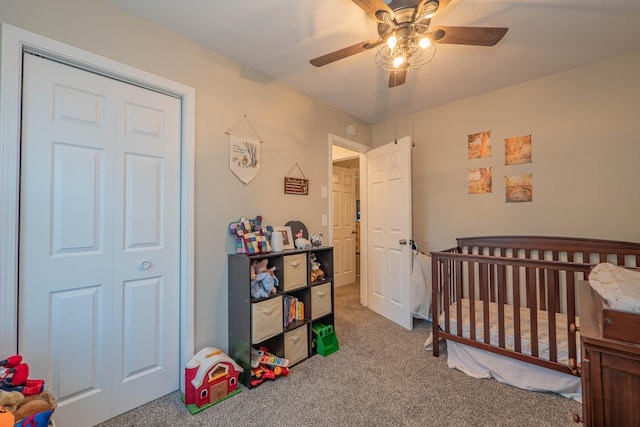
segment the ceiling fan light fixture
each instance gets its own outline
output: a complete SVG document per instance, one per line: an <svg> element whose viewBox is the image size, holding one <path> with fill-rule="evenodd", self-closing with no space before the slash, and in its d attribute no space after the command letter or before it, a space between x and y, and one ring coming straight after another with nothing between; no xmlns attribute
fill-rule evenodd
<svg viewBox="0 0 640 427"><path fill-rule="evenodd" d="M399 66L405 62L404 56L402 55L398 55L393 59L392 64L394 68L398 68Z"/></svg>
<svg viewBox="0 0 640 427"><path fill-rule="evenodd" d="M396 36L392 34L387 40L387 46L391 52L394 49L397 43L397 38Z"/></svg>
<svg viewBox="0 0 640 427"><path fill-rule="evenodd" d="M398 39L397 30L392 31L390 35L386 38L387 42L378 45L378 50L375 57L376 63L379 67L386 71L393 71L402 65L402 69L409 69L414 70L431 61L436 52L435 43L432 42L433 36L433 32L429 26L420 23L416 23L402 28L404 31ZM390 48L389 42L392 37L395 38L394 48Z"/></svg>
<svg viewBox="0 0 640 427"><path fill-rule="evenodd" d="M418 44L423 50L429 48L429 47L431 44L431 40L427 37L423 37L419 40Z"/></svg>

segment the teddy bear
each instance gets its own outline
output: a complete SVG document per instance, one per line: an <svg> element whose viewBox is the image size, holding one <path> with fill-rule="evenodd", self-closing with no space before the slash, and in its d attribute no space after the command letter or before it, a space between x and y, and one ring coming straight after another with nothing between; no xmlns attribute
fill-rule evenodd
<svg viewBox="0 0 640 427"><path fill-rule="evenodd" d="M44 389L41 393L24 397L23 401L18 406L14 413L16 421L22 420L32 415L39 413L44 413L55 410L57 404L55 399L50 391Z"/></svg>
<svg viewBox="0 0 640 427"><path fill-rule="evenodd" d="M276 287L278 286L279 282L274 272L276 268L275 266L268 268L268 259L263 259L261 260L252 260L251 265L252 270L251 275L253 278L251 281L251 296L254 298L266 298L277 292Z"/></svg>
<svg viewBox="0 0 640 427"><path fill-rule="evenodd" d="M2 390L0 390L0 406L11 413L15 413L15 412L19 405L23 402L24 398L23 394L17 391L13 391L9 392Z"/></svg>

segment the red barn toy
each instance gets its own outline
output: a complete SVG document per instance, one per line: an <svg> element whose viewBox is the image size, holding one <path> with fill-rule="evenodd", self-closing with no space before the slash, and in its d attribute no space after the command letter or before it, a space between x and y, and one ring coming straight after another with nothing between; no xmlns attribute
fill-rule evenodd
<svg viewBox="0 0 640 427"><path fill-rule="evenodd" d="M199 351L187 364L185 370L185 391L184 402L192 413L198 412L241 391L238 387L240 373L243 372L243 368L219 349L214 347L208 347Z"/></svg>

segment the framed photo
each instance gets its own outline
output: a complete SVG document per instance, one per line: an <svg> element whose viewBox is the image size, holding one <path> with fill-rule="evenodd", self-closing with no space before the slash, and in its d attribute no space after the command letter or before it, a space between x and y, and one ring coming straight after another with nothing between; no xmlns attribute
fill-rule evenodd
<svg viewBox="0 0 640 427"><path fill-rule="evenodd" d="M291 227L289 226L273 226L273 233L281 233L283 242L283 249L294 249L294 242Z"/></svg>

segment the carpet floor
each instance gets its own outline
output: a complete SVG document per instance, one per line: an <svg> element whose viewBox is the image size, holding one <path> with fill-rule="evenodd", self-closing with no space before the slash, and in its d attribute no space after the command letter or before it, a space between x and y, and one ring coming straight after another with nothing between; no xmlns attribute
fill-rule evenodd
<svg viewBox="0 0 640 427"><path fill-rule="evenodd" d="M525 391L488 379L471 378L459 371L447 367L446 345L441 342L441 356L436 358L422 348L432 324L422 320L414 319L414 329L410 332L359 304L359 284L355 283L335 289L335 328L340 350L326 357L316 355L292 368L289 376L266 382L251 390L243 388L242 392L192 416L182 402L177 391L102 423L100 427L134 426L320 426L573 426L572 413L582 413L581 404L555 394Z"/></svg>

